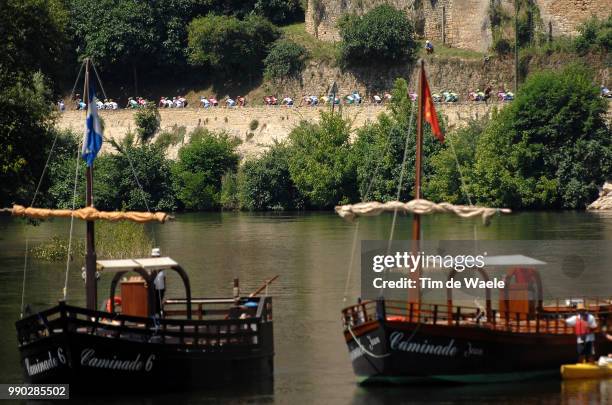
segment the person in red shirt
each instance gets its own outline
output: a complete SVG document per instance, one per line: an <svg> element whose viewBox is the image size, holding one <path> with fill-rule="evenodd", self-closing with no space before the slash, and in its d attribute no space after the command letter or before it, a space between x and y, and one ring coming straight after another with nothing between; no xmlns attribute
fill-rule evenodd
<svg viewBox="0 0 612 405"><path fill-rule="evenodd" d="M577 338L578 363L584 363L586 359L589 363L594 361L595 351L594 342L595 344L595 336L594 331L597 327L597 322L594 316L586 311L584 304L580 303L576 305L577 314L570 317L565 320L566 324L573 327Z"/></svg>

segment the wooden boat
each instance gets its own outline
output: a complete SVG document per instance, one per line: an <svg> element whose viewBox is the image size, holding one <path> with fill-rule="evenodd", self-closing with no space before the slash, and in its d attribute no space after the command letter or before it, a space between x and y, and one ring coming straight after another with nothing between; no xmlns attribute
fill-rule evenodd
<svg viewBox="0 0 612 405"><path fill-rule="evenodd" d="M92 391L146 391L215 386L230 383L242 388L251 386L268 390L272 381L274 349L273 338L272 296L257 296L263 288L248 296L240 296L238 281L234 281L233 295L226 298L193 298L188 275L178 263L169 257L158 257L115 260L97 260L94 239L94 224L97 219L165 222L167 215L162 213L101 212L92 207L93 167L87 167L87 207L79 210L50 210L13 206L12 215L39 218L72 216L87 221L87 250L85 268L86 307L74 306L61 300L57 305L18 320L16 326L24 380L28 383L57 383L70 384L71 390ZM153 281L160 271L177 272L184 286L184 297L157 300ZM113 276L105 310L98 310L97 274L101 277ZM86 98L89 87L89 61L86 61ZM121 310L116 309L119 299L114 292L121 285ZM136 275L137 279L125 279L129 274Z"/></svg>
<svg viewBox="0 0 612 405"><path fill-rule="evenodd" d="M522 256L499 258L497 263L508 267L505 296L500 297L497 309L493 308L490 289L486 289L486 309L454 305L451 290L447 292L447 302L427 303L422 301L419 288L410 289L406 301L392 300L380 297L376 300L359 302L342 310L343 332L355 374L360 383L413 383L427 381L462 383L494 383L555 376L559 378L561 365L576 362L576 336L563 320L574 312L572 305L561 305L557 302L547 305L543 304L541 282L533 259ZM488 218L495 210L486 207L456 206L447 203L435 204L421 198L421 178L424 104L425 70L421 60L416 150L415 199L407 203L397 201L385 203L371 202L335 208L342 217L370 216L387 211L413 214L412 238L417 247L420 239L420 216L426 213L453 212L466 218L481 214ZM611 326L612 300L580 298L590 312L596 317L600 326ZM603 353L612 352L612 343L597 332L596 348ZM420 273L418 269L412 276L417 280ZM488 280L487 272L482 271L481 277ZM431 106L427 114L436 116Z"/></svg>
<svg viewBox="0 0 612 405"><path fill-rule="evenodd" d="M601 366L597 364L583 363L576 364L570 364L562 365L560 370L562 378L565 380L590 379L606 378L612 376L612 366L608 364Z"/></svg>

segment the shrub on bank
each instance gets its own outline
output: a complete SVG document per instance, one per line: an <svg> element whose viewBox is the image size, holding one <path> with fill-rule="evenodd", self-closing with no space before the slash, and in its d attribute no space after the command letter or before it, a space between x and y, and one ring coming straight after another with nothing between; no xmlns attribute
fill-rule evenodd
<svg viewBox="0 0 612 405"><path fill-rule="evenodd" d="M561 71L544 71L531 75L522 87L513 103L502 110L492 121L479 139L474 167L474 191L479 202L496 206L507 206L515 208L582 208L597 196L598 188L612 172L612 142L605 121L607 102L598 96L598 90L593 84L593 75L585 68L573 64Z"/></svg>
<svg viewBox="0 0 612 405"><path fill-rule="evenodd" d="M115 143L118 153L99 155L95 161L94 180L94 204L98 209L111 210L151 210L173 211L176 207L176 201L172 187L171 162L166 156L166 148L153 144L135 145L128 136L122 143ZM82 207L85 203L85 162L76 156L79 142L83 135L67 132L60 136L53 156L50 161L48 173L50 184L45 205L56 208L72 208L73 202L76 165L79 164L79 176L77 184L76 207ZM143 189L138 186L139 182Z"/></svg>
<svg viewBox="0 0 612 405"><path fill-rule="evenodd" d="M230 171L235 171L237 167L239 158L236 152L237 140L225 133L214 133L202 128L198 128L192 132L190 141L179 150L177 159L172 170L176 195L178 199L185 208L191 210L205 210L219 207L221 200L220 192L223 175Z"/></svg>
<svg viewBox="0 0 612 405"><path fill-rule="evenodd" d="M416 150L416 129L417 107L408 96L408 85L404 79L397 79L394 86L389 114L381 114L376 122L360 129L357 133L357 138L353 146L352 157L356 171L360 198L364 200L390 201L398 199L398 186L401 175L402 183L399 198L405 201L413 198L414 173ZM423 162L424 184L429 180L432 171L430 157L443 147L431 133L429 126L425 124L424 129L423 150L424 158ZM405 153L406 157L403 175L402 174L402 164Z"/></svg>
<svg viewBox="0 0 612 405"><path fill-rule="evenodd" d="M479 140L489 121L487 119L469 121L467 126L445 135L445 147L430 157L432 175L424 186L424 194L433 201L442 201L457 204L465 204L474 203L473 198L474 193L472 189L474 165L476 158L476 151Z"/></svg>
<svg viewBox="0 0 612 405"><path fill-rule="evenodd" d="M241 208L249 210L261 210L278 209L291 210L303 207L303 200L292 179L289 169L289 159L291 151L286 143L277 143L270 147L263 155L258 158L246 161L240 169L238 191Z"/></svg>
<svg viewBox="0 0 612 405"><path fill-rule="evenodd" d="M289 134L290 147L289 162L289 173L299 192L305 197L307 205L314 208L328 208L340 202L348 202L356 200L356 177L354 167L350 158L350 122L342 118L341 114L334 114L322 112L318 124L304 121Z"/></svg>
<svg viewBox="0 0 612 405"><path fill-rule="evenodd" d="M340 62L347 66L382 64L394 64L413 61L416 54L417 44L414 38L414 29L413 25L404 12L400 11L389 5L384 4L374 8L361 16L350 14L345 15L338 24L341 38L340 49Z"/></svg>

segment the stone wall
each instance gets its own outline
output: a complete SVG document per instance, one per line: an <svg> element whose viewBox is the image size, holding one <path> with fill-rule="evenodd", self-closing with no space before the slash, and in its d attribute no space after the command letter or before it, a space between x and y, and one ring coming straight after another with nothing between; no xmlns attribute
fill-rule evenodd
<svg viewBox="0 0 612 405"><path fill-rule="evenodd" d="M346 13L362 14L382 3L390 4L403 11L414 21L417 32L421 37L445 43L454 47L486 52L491 43L491 35L488 11L491 0L309 0L306 15L306 30L322 40L331 41L340 40L336 24L339 18ZM551 22L553 36L568 35L575 35L579 25L593 15L602 18L607 17L612 9L612 0L534 0L540 9L543 24L546 29ZM512 0L501 0L512 11Z"/></svg>
<svg viewBox="0 0 612 405"><path fill-rule="evenodd" d="M601 19L608 17L612 11L612 0L536 0L540 10L541 17L545 26L548 27L549 21L552 25L553 35L575 35L580 24L592 16L595 16Z"/></svg>
<svg viewBox="0 0 612 405"><path fill-rule="evenodd" d="M239 147L239 152L244 156L256 155L276 140L280 141L286 138L290 131L303 120L317 121L322 108L300 107L246 107L230 109L221 108L205 110L192 108L180 109L165 109L160 111L162 129L171 129L175 127L185 127L188 132L198 127L204 127L215 131L224 130L244 141ZM100 111L100 115L104 121L105 137L119 140L135 128L133 110L119 110L115 111ZM478 118L490 113L492 104L476 103L462 103L449 105L440 105L440 111L446 116L449 126L453 127L465 122L470 118ZM356 128L374 120L386 108L379 106L366 105L344 107L341 112L353 121L353 127ZM71 110L61 113L56 125L62 129L70 129L81 134L84 124L84 112ZM258 121L258 127L252 132L249 127L254 119ZM103 151L110 152L111 146L104 142ZM177 146L170 151L171 156L176 156Z"/></svg>

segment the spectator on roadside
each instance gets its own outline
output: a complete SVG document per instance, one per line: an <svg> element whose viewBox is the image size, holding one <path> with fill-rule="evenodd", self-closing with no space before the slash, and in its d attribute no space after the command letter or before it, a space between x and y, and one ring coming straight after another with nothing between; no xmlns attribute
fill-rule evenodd
<svg viewBox="0 0 612 405"><path fill-rule="evenodd" d="M434 47L432 43L428 40L426 40L425 49L427 54L433 54L434 52Z"/></svg>
<svg viewBox="0 0 612 405"><path fill-rule="evenodd" d="M57 104L58 108L58 109L60 112L64 112L65 110L65 104L63 99L60 99Z"/></svg>

